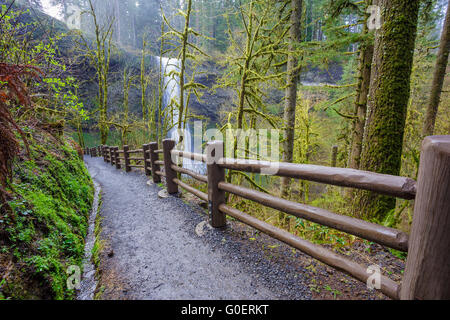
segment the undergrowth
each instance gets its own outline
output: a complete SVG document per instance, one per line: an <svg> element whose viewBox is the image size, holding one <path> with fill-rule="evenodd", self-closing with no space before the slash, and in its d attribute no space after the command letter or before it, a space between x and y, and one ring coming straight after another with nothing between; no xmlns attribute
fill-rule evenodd
<svg viewBox="0 0 450 320"><path fill-rule="evenodd" d="M35 132L30 143L31 157L23 156L14 163L12 187L13 198L9 203L13 211L13 216L0 217L0 273L3 283L0 289L0 295L17 299L72 299L75 295L75 291L67 289L67 268L72 265L78 265L81 269L84 252L84 241L88 226L88 217L93 199L93 183L82 161L70 142L64 138L56 138L44 132Z"/></svg>

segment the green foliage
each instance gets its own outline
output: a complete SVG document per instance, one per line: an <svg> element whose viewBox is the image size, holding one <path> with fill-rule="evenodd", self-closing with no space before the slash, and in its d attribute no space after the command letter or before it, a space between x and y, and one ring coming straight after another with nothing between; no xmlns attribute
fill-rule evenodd
<svg viewBox="0 0 450 320"><path fill-rule="evenodd" d="M58 44L68 35L59 34L47 36L45 40L35 41L36 29L40 26L38 22L27 22L30 11L13 8L3 18L1 22L0 43L0 62L4 63L33 66L41 70L44 76L42 81L29 81L28 86L29 93L35 95L33 111L39 113L32 115L48 122L57 121L74 116L80 117L85 121L88 117L82 105L75 93L78 87L75 79L67 73L67 68L60 54ZM30 115L25 111L23 105L17 111L25 119ZM2 14L6 13L7 6L3 5L1 9Z"/></svg>
<svg viewBox="0 0 450 320"><path fill-rule="evenodd" d="M102 221L102 217L98 213L95 220L95 226L94 230L95 240L94 245L92 249L92 262L98 271L100 264L100 254L102 251L104 247L104 242L101 238L101 234L102 230L101 225ZM101 194L99 195L98 210L100 210L102 203Z"/></svg>
<svg viewBox="0 0 450 320"><path fill-rule="evenodd" d="M341 293L340 291L336 289L332 289L329 285L325 285L324 288L327 292L328 291L333 295L333 299L336 300L339 295L342 295L342 291Z"/></svg>
<svg viewBox="0 0 450 320"><path fill-rule="evenodd" d="M285 37L289 29L287 25L288 17L278 5L272 6L265 0L252 1L243 5L233 14L241 18L243 29L238 31L232 29L228 15L228 36L231 44L223 58L221 64L226 68L222 77L218 83L217 88L230 88L235 92L233 104L236 106L236 110L227 110L228 115L227 121L221 129L224 130L232 126L239 129L255 128L258 119L265 125L276 127L276 117L266 114L267 110L263 100L266 95L263 91L263 85L272 84L283 78L285 72L279 71L276 65L283 65L287 51L285 47ZM276 23L275 19L279 19Z"/></svg>
<svg viewBox="0 0 450 320"><path fill-rule="evenodd" d="M407 253L402 251L400 251L393 249L388 248L389 252L393 255L403 260L406 260L407 256Z"/></svg>
<svg viewBox="0 0 450 320"><path fill-rule="evenodd" d="M14 169L14 178L13 183L15 194L14 199L9 202L14 212L13 218L4 221L10 244L2 243L2 249L7 247L9 252L13 252L18 262L24 264L29 271L42 283L42 290L48 287L53 298L58 299L70 299L74 297L74 290L68 290L66 284L67 277L66 270L68 266L75 265L82 266L82 260L84 253L84 238L87 232L88 217L93 199L93 185L86 168L76 152L65 142L55 142L49 135L44 135L39 142L35 140L30 146L34 160L29 160L22 162L17 162ZM17 279L7 280L3 291L14 298L27 298L27 292L18 292Z"/></svg>

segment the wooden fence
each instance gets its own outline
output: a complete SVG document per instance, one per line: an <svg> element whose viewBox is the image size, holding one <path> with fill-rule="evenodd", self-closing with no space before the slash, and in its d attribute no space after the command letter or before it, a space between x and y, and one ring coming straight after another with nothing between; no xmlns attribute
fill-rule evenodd
<svg viewBox="0 0 450 320"><path fill-rule="evenodd" d="M165 177L168 194L177 194L179 186L208 203L211 227L221 228L226 226L226 215L230 216L267 234L307 254L328 265L344 272L365 283L371 275L365 267L344 256L300 238L286 231L259 220L226 204L226 193L230 193L291 215L360 237L400 251L408 252L408 256L403 280L401 285L382 275L380 291L389 297L395 299L450 299L450 136L434 136L425 138L422 149L418 181L407 178L351 169L299 164L281 163L253 160L224 158L223 142L219 141L208 142L205 155L175 150L175 141L165 139L161 150L155 142L144 145L142 149L131 150L125 145L122 151L117 147L101 146L84 150L92 156L102 156L106 162L128 172L135 168L141 168L157 183L161 182L161 177ZM231 184L225 181L225 170L234 170L253 173L265 173L275 167L277 176L300 179L338 186L367 190L386 195L410 200L415 199L414 217L410 235L398 230L281 198L248 188ZM207 168L207 175L198 174L177 164L182 157L203 162ZM200 191L181 181L178 174L185 174L202 183L207 184L208 194Z"/></svg>

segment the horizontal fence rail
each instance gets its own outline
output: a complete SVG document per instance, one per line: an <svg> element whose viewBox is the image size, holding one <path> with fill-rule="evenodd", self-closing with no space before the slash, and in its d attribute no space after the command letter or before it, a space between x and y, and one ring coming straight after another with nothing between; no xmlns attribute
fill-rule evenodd
<svg viewBox="0 0 450 320"><path fill-rule="evenodd" d="M408 251L408 235L400 231L362 220L346 216L333 213L326 210L283 199L258 191L235 185L229 183L221 182L218 187L222 190L259 203L268 207L279 210L297 217L355 235L362 238L399 250L404 251Z"/></svg>
<svg viewBox="0 0 450 320"><path fill-rule="evenodd" d="M84 153L92 157L101 156L118 169L124 168L128 173L133 168L141 168L158 184L164 176L168 194L177 194L179 187L208 203L210 223L215 228L225 227L227 215L299 250L332 267L347 273L365 283L371 275L365 267L342 255L303 239L227 205L225 194L229 193L291 215L363 238L397 250L409 252L402 286L387 277L381 276L381 286L379 290L387 296L394 299L450 299L450 232L450 161L450 136L434 136L425 138L423 143L418 181L409 178L343 168L216 157L223 154L223 142L215 141L207 143L206 154L201 154L175 150L175 141L168 139L163 141L162 149L158 149L158 143L154 142L144 145L142 149L131 150L125 145L121 151L118 147L102 146L84 149ZM281 198L259 191L225 182L225 170L231 170L254 173L274 175L375 192L381 194L409 200L415 199L413 224L411 235L398 230L355 218L334 213L327 210ZM179 157L206 163L207 175L200 174L176 164ZM203 192L182 181L180 175L186 175L208 186L208 193ZM144 164L132 164L131 161Z"/></svg>
<svg viewBox="0 0 450 320"><path fill-rule="evenodd" d="M187 169L180 167L176 165L171 165L172 169L180 173L188 175L197 180L201 182L206 183L208 182L208 179L206 175L202 175Z"/></svg>
<svg viewBox="0 0 450 320"><path fill-rule="evenodd" d="M282 230L246 214L236 209L223 204L219 206L220 210L238 220L259 230L264 233L289 245L333 267L349 274L362 282L366 282L370 274L366 272L367 269L345 257L322 247L300 238L284 230ZM393 281L387 277L381 276L381 287L380 291L391 298L398 299L398 285Z"/></svg>
<svg viewBox="0 0 450 320"><path fill-rule="evenodd" d="M171 154L179 156L187 159L194 160L206 163L206 156L201 154L188 152L176 150L172 150L171 153Z"/></svg>
<svg viewBox="0 0 450 320"><path fill-rule="evenodd" d="M174 179L174 182L181 187L187 191L195 195L199 198L205 201L208 201L208 194L205 193L194 188L178 179Z"/></svg>
<svg viewBox="0 0 450 320"><path fill-rule="evenodd" d="M235 159L226 158L219 161L219 165L227 169L256 173L263 173L270 168L277 168L277 176L287 177L334 185L344 187L348 187L377 192L381 194L407 199L414 199L416 194L416 183L413 179L382 174L352 169L328 167L323 166L285 163L275 163L266 161Z"/></svg>

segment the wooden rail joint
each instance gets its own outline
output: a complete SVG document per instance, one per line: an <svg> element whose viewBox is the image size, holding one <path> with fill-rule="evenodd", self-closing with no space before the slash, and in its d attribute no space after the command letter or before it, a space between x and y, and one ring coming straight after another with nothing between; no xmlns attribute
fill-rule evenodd
<svg viewBox="0 0 450 320"><path fill-rule="evenodd" d="M124 153L124 162L125 170L126 172L130 172L131 170L129 155L129 147L128 145L124 145L123 147Z"/></svg>
<svg viewBox="0 0 450 320"><path fill-rule="evenodd" d="M119 158L119 147L115 147L114 150L115 161L116 169L121 169L121 162Z"/></svg>
<svg viewBox="0 0 450 320"><path fill-rule="evenodd" d="M160 166L161 165L156 164L157 159L158 160L159 155L157 152L158 148L158 144L157 142L153 142L149 144L150 159L151 165L151 169L153 181L155 183L160 183L161 181L161 176L156 173L161 171Z"/></svg>
<svg viewBox="0 0 450 320"><path fill-rule="evenodd" d="M151 175L151 163L149 163L150 161L150 145L148 144L144 144L143 147L143 152L144 166L144 170L146 175L149 176Z"/></svg>

